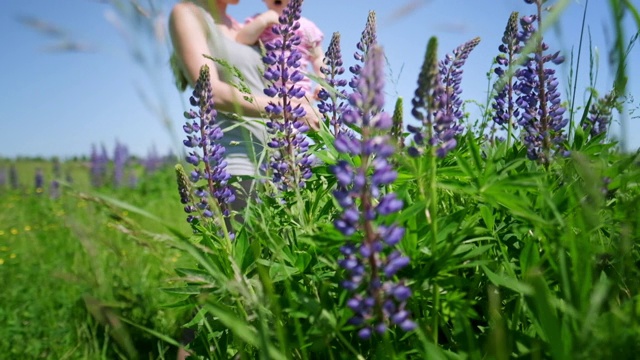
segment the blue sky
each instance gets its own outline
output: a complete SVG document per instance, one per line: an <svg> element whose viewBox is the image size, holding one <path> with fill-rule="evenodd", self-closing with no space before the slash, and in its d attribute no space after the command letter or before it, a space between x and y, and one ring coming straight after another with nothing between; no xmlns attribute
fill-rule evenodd
<svg viewBox="0 0 640 360"><path fill-rule="evenodd" d="M27 156L69 156L89 154L92 144L104 143L110 151L118 140L127 145L133 154L145 155L153 145L164 154L181 139L182 114L189 94L176 91L168 67L168 40L162 37L169 10L176 0L158 1L157 36L141 34L147 23L131 21L135 16L114 9L113 2L102 0L67 0L47 1L25 0L1 0L0 5L0 40L5 46L0 69L2 73L0 105L0 157ZM440 57L477 35L483 39L465 65L462 98L485 102L487 86L486 74L495 55L510 12L515 10L525 14L534 13L534 7L519 0L414 0L381 1L361 0L306 0L303 6L303 15L314 21L325 34L325 50L333 31L340 31L342 38L342 50L346 65L353 64L352 55L370 9L376 11L378 22L378 41L384 48L389 64L386 92L388 108L392 110L394 98L401 96L410 103L429 36L438 36ZM604 0L591 0L587 17L591 31L593 48L600 54L598 89L602 94L610 89L612 81L607 55L608 46L612 41L611 15ZM573 45L577 51L584 0L572 1L557 28L546 33L546 39L553 49L562 50L567 57ZM261 0L241 0L239 5L230 7L228 12L239 20L264 9ZM585 103L584 90L588 84L588 43L584 47L577 104ZM629 148L640 148L640 119L630 119L626 138ZM639 70L630 67L629 91L636 99L635 108L640 101ZM640 63L640 46L631 52L629 64ZM628 37L637 31L628 18L624 25ZM560 79L566 84L568 64L559 70ZM32 19L42 20L55 28L46 28ZM135 58L145 60L143 66ZM348 9L339 9L348 2ZM614 127L614 136L620 132Z"/></svg>

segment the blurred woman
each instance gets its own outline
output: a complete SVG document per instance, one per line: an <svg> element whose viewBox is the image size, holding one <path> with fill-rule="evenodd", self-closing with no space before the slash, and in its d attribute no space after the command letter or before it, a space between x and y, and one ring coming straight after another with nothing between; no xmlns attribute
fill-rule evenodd
<svg viewBox="0 0 640 360"><path fill-rule="evenodd" d="M255 175L257 170L256 154L260 153L266 138L264 122L260 117L264 114L264 109L272 99L263 95L263 62L258 47L241 44L235 40L242 25L227 14L227 6L239 3L240 0L190 0L177 3L171 11L169 22L170 33L175 53L174 59L180 75L193 87L199 75L200 69L205 64L209 64L214 104L218 112L217 121L225 132L222 143L226 148L227 171L232 175ZM204 55L219 59L237 68L244 77L244 83L251 91L251 102L232 83L237 82L225 67L208 59ZM304 120L313 129L319 128L318 119L309 103L302 103L307 114ZM232 114L243 116L242 120Z"/></svg>

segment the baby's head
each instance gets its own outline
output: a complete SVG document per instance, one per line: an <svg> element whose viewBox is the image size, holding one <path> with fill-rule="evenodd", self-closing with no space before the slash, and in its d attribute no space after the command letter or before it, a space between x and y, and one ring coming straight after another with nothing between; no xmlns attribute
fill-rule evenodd
<svg viewBox="0 0 640 360"><path fill-rule="evenodd" d="M283 9L288 5L289 1L290 0L263 0L266 4L268 9L273 10L279 13L282 13Z"/></svg>

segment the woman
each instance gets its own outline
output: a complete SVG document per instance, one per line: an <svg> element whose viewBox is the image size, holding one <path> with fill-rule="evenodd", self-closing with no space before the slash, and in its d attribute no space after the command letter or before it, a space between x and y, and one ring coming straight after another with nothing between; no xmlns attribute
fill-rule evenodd
<svg viewBox="0 0 640 360"><path fill-rule="evenodd" d="M225 133L221 142L226 148L227 171L233 176L255 176L258 168L255 155L260 153L266 138L265 123L259 118L265 113L264 109L272 99L263 95L264 86L262 69L264 65L258 48L237 43L235 40L241 25L226 13L229 4L237 4L240 0L186 0L176 4L172 9L169 20L169 28L178 68L193 88L201 68L205 64L209 65L214 104L218 112L217 119ZM245 78L245 83L251 91L253 102L248 101L240 91L230 84L237 80L228 74L225 68L205 57L206 56L222 60L238 68ZM319 128L318 118L309 104L301 104L308 114L305 120L313 130ZM238 196L232 207L237 210L243 209L244 205L243 196ZM189 353L180 347L177 359L185 359ZM188 330L184 335L183 343L189 343L193 334ZM249 191L251 181L245 180L240 183L245 191ZM240 122L230 114L242 115L245 121Z"/></svg>
<svg viewBox="0 0 640 360"><path fill-rule="evenodd" d="M237 43L235 40L241 25L227 14L227 5L237 4L240 0L191 0L181 2L175 5L170 15L169 26L178 66L191 86L195 84L202 66L207 63L210 68L214 105L218 113L217 119L225 133L222 143L226 148L227 171L232 175L255 175L257 167L254 155L261 151L266 137L264 122L259 119L268 103L274 100L263 95L264 84L262 74L263 62L258 48ZM204 55L223 60L239 69L245 78L245 82L251 91L253 102L248 101L240 91L230 84L235 81L222 66L207 59ZM319 129L318 119L310 104L302 104L307 114L305 120L312 129ZM238 120L229 114L243 115L246 120L228 130Z"/></svg>

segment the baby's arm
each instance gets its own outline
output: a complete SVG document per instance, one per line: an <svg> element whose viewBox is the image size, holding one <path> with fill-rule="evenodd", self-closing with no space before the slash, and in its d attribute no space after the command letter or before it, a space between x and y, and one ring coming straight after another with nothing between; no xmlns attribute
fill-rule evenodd
<svg viewBox="0 0 640 360"><path fill-rule="evenodd" d="M278 23L279 15L275 10L269 10L256 16L249 22L244 25L238 32L236 36L236 41L243 44L250 45L256 44L260 36L268 27Z"/></svg>

